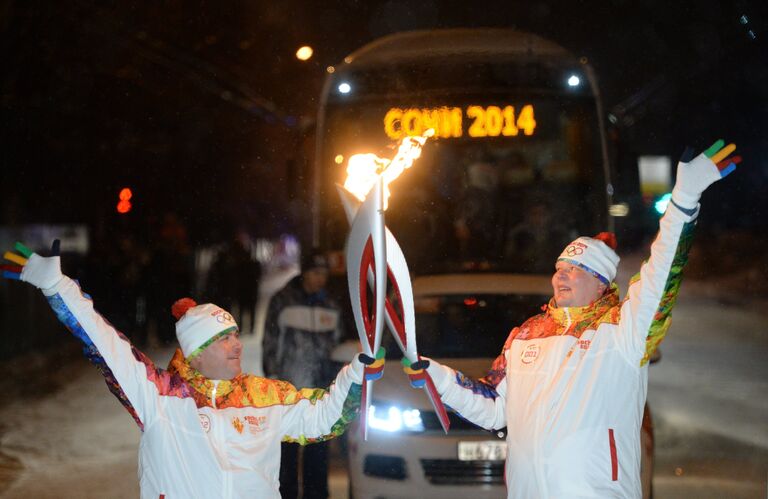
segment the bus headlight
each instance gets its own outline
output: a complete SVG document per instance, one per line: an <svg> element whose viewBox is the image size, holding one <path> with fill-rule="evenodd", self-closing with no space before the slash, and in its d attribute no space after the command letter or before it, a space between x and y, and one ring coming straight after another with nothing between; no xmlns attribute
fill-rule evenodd
<svg viewBox="0 0 768 499"><path fill-rule="evenodd" d="M418 409L406 408L402 409L398 407L394 406L385 407L372 404L369 408L368 423L371 428L388 432L409 431L424 431L424 426L421 418L421 414Z"/></svg>
<svg viewBox="0 0 768 499"><path fill-rule="evenodd" d="M350 84L346 82L342 82L342 83L338 85L338 91L343 94L348 94L351 90L352 89Z"/></svg>
<svg viewBox="0 0 768 499"><path fill-rule="evenodd" d="M577 75L573 74L568 78L567 82L570 87L575 87L580 85L580 79Z"/></svg>

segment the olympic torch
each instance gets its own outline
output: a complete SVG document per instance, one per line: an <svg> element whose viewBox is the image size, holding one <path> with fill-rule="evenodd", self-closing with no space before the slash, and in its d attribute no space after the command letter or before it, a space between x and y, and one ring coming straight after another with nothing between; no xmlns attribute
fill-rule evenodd
<svg viewBox="0 0 768 499"><path fill-rule="evenodd" d="M375 358L380 346L384 320L384 300L386 293L386 246L384 232L383 180L379 177L352 221L346 252L348 286L356 326L361 342L363 353ZM361 404L364 410L362 417L364 435L367 440L367 416L372 394L373 383L381 374L381 370L373 371L366 366L362 388L362 399ZM372 305L368 301L368 280L369 272L373 273L372 284Z"/></svg>
<svg viewBox="0 0 768 499"><path fill-rule="evenodd" d="M414 162L420 155L423 144L434 132L430 130L424 135L405 139L392 161L371 154L357 155L350 158L348 166L348 177L344 187L337 186L346 214L351 226L346 253L349 292L356 325L364 353L372 357L376 354L380 346L383 323L387 324L404 356L412 363L419 360L416 343L415 328L415 315L412 286L408 266L401 248L393 235L385 225L384 216L389 192L387 185ZM366 372L363 383L362 405L363 411L361 424L364 436L367 440L367 420L372 394L373 381L380 376L380 372ZM424 372L424 387L446 433L449 427L448 415L428 374ZM392 285L393 294L398 298L395 306L386 294L388 280ZM368 303L368 287L372 290L373 304Z"/></svg>

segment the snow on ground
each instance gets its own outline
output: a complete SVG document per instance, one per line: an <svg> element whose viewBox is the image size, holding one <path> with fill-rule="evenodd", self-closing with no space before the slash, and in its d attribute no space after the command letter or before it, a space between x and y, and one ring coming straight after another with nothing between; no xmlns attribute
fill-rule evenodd
<svg viewBox="0 0 768 499"><path fill-rule="evenodd" d="M0 409L0 420L2 424L2 437L0 447L5 454L18 458L25 468L1 497L8 498L127 498L138 498L137 453L140 431L128 413L109 392L100 374L84 360L70 369L70 381L55 394L37 399L31 397L14 401Z"/></svg>

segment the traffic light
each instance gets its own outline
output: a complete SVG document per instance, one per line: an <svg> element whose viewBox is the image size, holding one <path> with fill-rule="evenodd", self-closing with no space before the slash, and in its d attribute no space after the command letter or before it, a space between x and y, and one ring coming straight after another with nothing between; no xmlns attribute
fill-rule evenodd
<svg viewBox="0 0 768 499"><path fill-rule="evenodd" d="M132 192L130 188L126 187L120 190L119 197L119 201L117 205L117 209L118 213L122 214L126 214L132 209L132 205L130 201L132 197Z"/></svg>
<svg viewBox="0 0 768 499"><path fill-rule="evenodd" d="M671 193L667 193L658 198L654 203L654 209L658 215L663 215L671 199Z"/></svg>

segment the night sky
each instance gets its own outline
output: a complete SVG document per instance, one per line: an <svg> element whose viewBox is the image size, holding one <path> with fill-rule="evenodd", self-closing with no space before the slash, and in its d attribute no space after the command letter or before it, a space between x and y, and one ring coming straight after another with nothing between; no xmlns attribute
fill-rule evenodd
<svg viewBox="0 0 768 499"><path fill-rule="evenodd" d="M242 226L255 236L271 236L296 229L289 213L290 199L302 197L311 159L307 158L324 70L365 43L397 31L446 27L513 27L543 35L588 58L596 70L604 96L605 109L616 117L615 135L626 158L642 154L666 154L676 157L687 143L700 150L721 136L737 143L745 159L740 173L725 185L708 190L704 202L717 197L720 208L712 223L759 231L765 228L768 170L768 7L765 1L701 2L644 1L540 2L379 1L281 2L99 2L83 0L68 2L0 1L0 32L3 62L0 137L4 180L0 187L0 225L39 223L86 223L93 227L119 227L141 232L172 211L187 225L194 241L205 243L221 238L231 227ZM117 192L125 185L134 189L134 209L127 217L116 214ZM297 47L306 44L313 46L316 55L306 64L293 57Z"/></svg>

